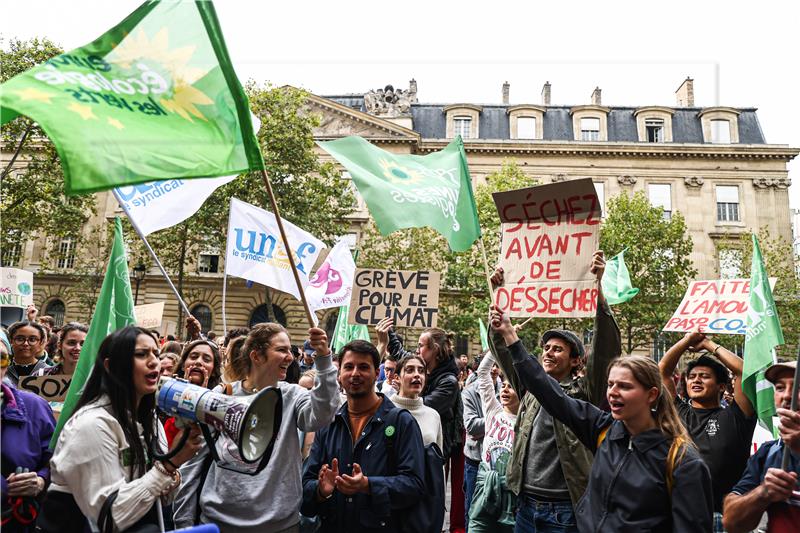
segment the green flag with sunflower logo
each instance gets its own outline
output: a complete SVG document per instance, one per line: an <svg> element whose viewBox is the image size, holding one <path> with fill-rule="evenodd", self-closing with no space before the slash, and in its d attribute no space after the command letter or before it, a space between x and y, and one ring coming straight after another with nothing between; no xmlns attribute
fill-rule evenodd
<svg viewBox="0 0 800 533"><path fill-rule="evenodd" d="M346 168L364 199L381 233L387 235L399 229L415 227L431 227L445 237L453 251L466 251L480 235L480 230L468 167L462 139L458 137L442 150L425 156L393 154L376 147L361 137L352 136L318 144Z"/></svg>
<svg viewBox="0 0 800 533"><path fill-rule="evenodd" d="M9 80L0 86L0 122L4 124L20 115L25 115L39 124L56 147L63 167L66 189L70 195L165 179L223 176L264 168L264 164L253 129L246 96L234 72L212 2L207 0L184 2L150 0L143 4L123 21L90 44L55 57Z"/></svg>

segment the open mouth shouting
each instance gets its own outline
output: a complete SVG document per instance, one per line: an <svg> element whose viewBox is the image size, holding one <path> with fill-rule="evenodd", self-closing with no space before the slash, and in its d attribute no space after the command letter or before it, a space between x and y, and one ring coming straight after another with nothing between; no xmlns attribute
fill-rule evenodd
<svg viewBox="0 0 800 533"><path fill-rule="evenodd" d="M187 380L192 383L198 385L203 385L206 379L206 374L203 368L198 366L195 366L190 369L186 377Z"/></svg>
<svg viewBox="0 0 800 533"><path fill-rule="evenodd" d="M624 408L624 402L614 399L609 399L609 405L611 410L612 416L619 416L622 412Z"/></svg>
<svg viewBox="0 0 800 533"><path fill-rule="evenodd" d="M156 388L161 374L157 371L153 371L145 375L145 381L148 387Z"/></svg>

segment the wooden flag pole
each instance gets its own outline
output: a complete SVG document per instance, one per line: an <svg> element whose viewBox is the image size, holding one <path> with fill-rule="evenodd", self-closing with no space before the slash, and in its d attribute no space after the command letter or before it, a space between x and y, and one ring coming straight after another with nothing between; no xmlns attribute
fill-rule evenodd
<svg viewBox="0 0 800 533"><path fill-rule="evenodd" d="M479 236L479 241L485 272L486 279L490 297L490 306L493 302L493 289L491 279L491 271L488 262L482 235Z"/></svg>
<svg viewBox="0 0 800 533"><path fill-rule="evenodd" d="M132 226L137 234L143 242L147 250L161 272L168 285L174 294L187 316L192 316L185 302L174 285L156 254L152 248L133 217L130 214L125 203L120 197L115 188L112 193L125 213Z"/></svg>
<svg viewBox="0 0 800 533"><path fill-rule="evenodd" d="M305 294L293 256L292 249L289 244L287 236L283 225L282 220L266 170L261 169L261 172L263 180L269 196L273 213L275 216L282 239L297 287L306 315L310 327L315 327L315 323L312 312L306 298Z"/></svg>

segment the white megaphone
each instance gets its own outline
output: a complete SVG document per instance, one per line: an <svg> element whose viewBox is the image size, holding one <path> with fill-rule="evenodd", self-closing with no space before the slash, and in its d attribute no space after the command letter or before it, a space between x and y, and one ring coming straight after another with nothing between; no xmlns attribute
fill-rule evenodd
<svg viewBox="0 0 800 533"><path fill-rule="evenodd" d="M282 411L282 395L278 387L269 387L253 395L247 396L236 396L219 393L190 383L184 379L160 377L157 394L157 407L166 414L190 423L197 422L214 428L222 433L236 445L237 455L247 464L260 463L257 469L246 473L255 473L263 468L268 460L280 427ZM219 458L215 450L215 442L208 442L213 457L219 462ZM209 440L209 432L204 428L203 435Z"/></svg>

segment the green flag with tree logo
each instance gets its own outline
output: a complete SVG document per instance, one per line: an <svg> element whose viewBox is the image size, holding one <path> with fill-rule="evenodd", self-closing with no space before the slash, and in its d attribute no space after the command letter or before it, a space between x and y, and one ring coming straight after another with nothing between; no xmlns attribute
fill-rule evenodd
<svg viewBox="0 0 800 533"><path fill-rule="evenodd" d="M775 414L774 397L774 387L764 376L766 369L776 362L775 347L784 344L784 340L767 274L765 270L761 252L757 237L752 235L753 247L750 283L749 305L747 314L742 383L743 390L752 404L762 426L775 434L772 418Z"/></svg>
<svg viewBox="0 0 800 533"><path fill-rule="evenodd" d="M63 406L50 445L54 448L61 430L66 422L72 414L84 386L93 369L100 344L110 333L128 326L137 324L134 314L134 303L131 291L127 259L124 243L121 220L116 216L114 224L114 238L105 277L100 291L87 335Z"/></svg>
<svg viewBox="0 0 800 533"><path fill-rule="evenodd" d="M601 282L603 294L610 305L623 303L628 301L639 293L639 289L632 286L629 272L624 260L624 255L625 249L608 261L607 260L605 271Z"/></svg>
<svg viewBox="0 0 800 533"><path fill-rule="evenodd" d="M416 155L398 155L377 148L361 137L353 136L317 144L346 168L364 199L381 233L387 235L399 229L417 227L431 227L445 237L453 251L466 251L480 235L480 230L468 167L462 139L458 137L441 151L422 156Z"/></svg>
<svg viewBox="0 0 800 533"><path fill-rule="evenodd" d="M0 86L0 123L4 124L20 115L25 115L39 124L56 147L63 167L66 191L70 194L85 193L158 180L231 175L265 168L258 143L253 131L247 99L232 67L212 2L208 0L185 2L150 0L143 4L123 21L90 44L55 57L9 80Z"/></svg>

